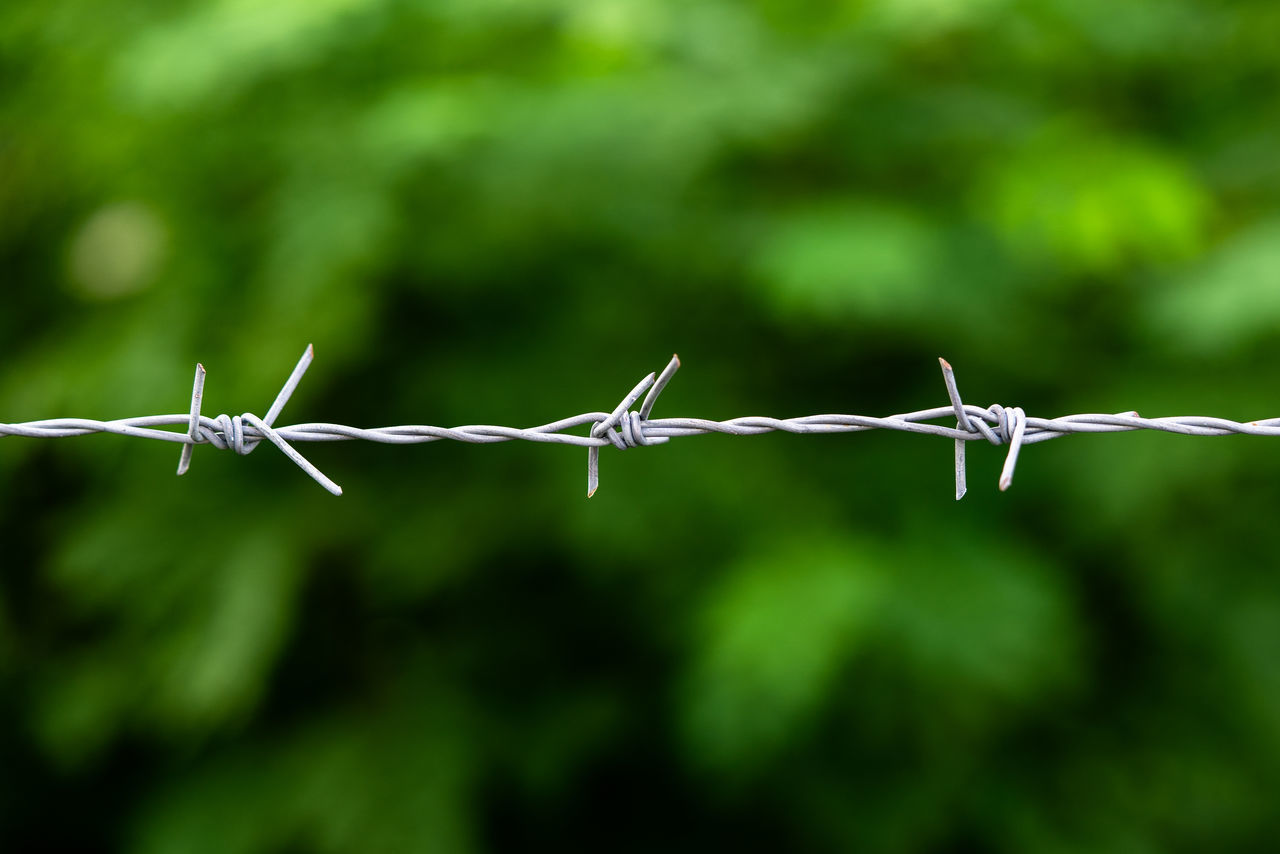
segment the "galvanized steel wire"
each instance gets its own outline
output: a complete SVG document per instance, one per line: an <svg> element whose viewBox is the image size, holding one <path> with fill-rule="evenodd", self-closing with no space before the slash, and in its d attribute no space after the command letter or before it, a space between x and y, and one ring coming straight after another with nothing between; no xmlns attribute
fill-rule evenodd
<svg viewBox="0 0 1280 854"><path fill-rule="evenodd" d="M1083 414L1049 418L1030 417L1019 407L990 406L986 408L963 404L951 365L939 359L951 405L881 417L827 414L782 419L752 415L720 421L689 417L651 418L654 404L681 364L675 355L661 374L649 373L610 412L589 412L534 427L519 428L491 425L468 425L449 428L419 425L366 428L319 422L273 426L315 355L309 345L264 418L250 413L212 418L201 414L205 369L197 364L189 414L144 416L106 421L75 418L59 418L0 425L0 437L62 438L97 433L107 433L183 444L177 474L188 471L195 445L207 445L246 456L266 439L326 489L337 496L343 491L293 447L293 443L360 440L389 444L411 444L447 440L481 444L517 440L580 446L588 448L588 497L599 487L599 449L611 445L619 449L661 444L673 438L714 433L743 436L779 431L800 434L832 434L884 429L946 437L954 441L956 500L966 493L965 443L979 439L1008 448L998 487L1003 491L1011 485L1021 447L1075 433L1100 433L1151 430L1194 436L1252 435L1280 437L1280 418L1243 422L1204 416L1142 417L1133 411L1111 414ZM930 422L954 418L955 427ZM570 432L591 425L586 435ZM645 394L638 411L630 409Z"/></svg>

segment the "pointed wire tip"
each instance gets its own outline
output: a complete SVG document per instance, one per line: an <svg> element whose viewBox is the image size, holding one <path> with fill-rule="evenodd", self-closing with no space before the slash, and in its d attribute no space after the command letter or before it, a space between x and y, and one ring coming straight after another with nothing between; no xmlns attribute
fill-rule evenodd
<svg viewBox="0 0 1280 854"><path fill-rule="evenodd" d="M673 353L672 360L677 367L679 367L681 363L678 354Z"/></svg>
<svg viewBox="0 0 1280 854"><path fill-rule="evenodd" d="M188 442L183 445L180 454L180 459L177 469L177 475L182 477L188 470L192 459L193 445L196 440L206 371L202 363L197 363L192 392L188 434Z"/></svg>
<svg viewBox="0 0 1280 854"><path fill-rule="evenodd" d="M999 487L1000 491L1007 491L1011 485L1012 481L1012 477L1002 477L999 483Z"/></svg>
<svg viewBox="0 0 1280 854"><path fill-rule="evenodd" d="M593 497L599 486L593 486L588 488L587 495L589 499Z"/></svg>
<svg viewBox="0 0 1280 854"><path fill-rule="evenodd" d="M939 357L940 364L944 370L953 370L951 365L945 358Z"/></svg>

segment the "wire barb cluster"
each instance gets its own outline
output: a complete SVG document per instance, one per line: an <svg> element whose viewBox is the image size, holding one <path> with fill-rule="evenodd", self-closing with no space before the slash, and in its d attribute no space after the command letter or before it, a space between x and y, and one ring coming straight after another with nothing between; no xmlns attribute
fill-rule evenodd
<svg viewBox="0 0 1280 854"><path fill-rule="evenodd" d="M180 476L190 468L194 446L205 444L245 456L266 439L327 490L341 496L342 490L293 447L293 443L360 440L391 444L412 444L448 440L482 444L518 440L571 445L588 448L588 497L594 494L599 484L599 450L608 444L621 449L665 443L672 438L714 433L742 436L780 431L801 434L847 433L883 429L948 437L954 440L956 500L966 493L965 443L979 439L1008 449L998 485L1002 492L1010 486L1022 447L1073 433L1121 432L1146 429L1195 436L1247 435L1280 436L1280 418L1241 423L1216 417L1194 416L1143 418L1134 411L1111 414L1082 414L1049 419L1029 417L1021 408L993 405L985 409L962 403L951 364L939 359L951 406L881 417L829 414L783 419L752 416L720 421L695 418L651 418L654 404L681 364L675 355L660 375L650 373L633 388L611 412L590 412L527 429L478 424L450 428L410 425L366 429L327 423L304 423L278 428L273 426L315 356L309 345L263 418L250 413L212 418L201 414L206 369L197 364L189 414L145 416L107 421L63 418L0 425L0 437L11 435L39 438L60 438L97 433L109 433L183 444L177 471ZM930 422L954 416L956 427ZM645 397L638 412L630 409L643 393ZM587 435L567 432L590 425Z"/></svg>

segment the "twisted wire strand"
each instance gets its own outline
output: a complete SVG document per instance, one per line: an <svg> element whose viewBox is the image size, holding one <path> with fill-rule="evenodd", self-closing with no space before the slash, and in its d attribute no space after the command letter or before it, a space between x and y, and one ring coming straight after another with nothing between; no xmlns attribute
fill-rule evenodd
<svg viewBox="0 0 1280 854"><path fill-rule="evenodd" d="M421 425L363 428L320 422L273 426L315 356L309 345L264 417L248 414L211 417L201 414L206 370L197 364L189 413L108 420L61 418L0 424L0 437L61 438L106 433L182 444L177 474L187 473L195 445L205 445L247 456L264 440L271 443L332 494L341 495L342 490L293 447L293 443L361 440L389 444L415 444L446 440L483 444L521 440L588 448L588 497L599 488L599 449L611 445L620 449L661 444L673 438L710 434L746 436L775 432L802 434L831 434L883 429L953 438L957 501L966 493L965 444L978 440L1009 447L998 485L1003 492L1011 485L1021 447L1076 433L1100 433L1152 430L1191 436L1255 435L1280 437L1280 418L1243 422L1208 416L1141 417L1136 411L1108 414L1080 414L1049 418L1030 417L1019 407L964 405L950 363L939 359L951 405L882 417L840 414L824 414L787 418L748 416L719 421L688 417L650 418L655 402L681 364L675 355L660 375L648 374L609 412L589 412L534 427L517 428L494 425L466 425L449 428ZM955 418L955 427L931 422L946 418ZM630 409L645 394L638 412ZM590 426L586 434L567 432Z"/></svg>

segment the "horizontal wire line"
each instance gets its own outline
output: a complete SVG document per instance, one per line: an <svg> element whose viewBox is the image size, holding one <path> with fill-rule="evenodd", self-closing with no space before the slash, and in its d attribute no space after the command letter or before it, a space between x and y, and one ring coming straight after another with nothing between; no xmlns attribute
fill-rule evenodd
<svg viewBox="0 0 1280 854"><path fill-rule="evenodd" d="M449 428L425 425L406 425L366 428L320 422L302 423L274 429L277 434L292 442L316 442L361 440L391 444L414 444L445 440L473 443L493 443L519 440L600 448L612 444L608 439L555 432L604 420L608 413L589 413L538 427L518 428L495 425L465 425ZM715 433L741 436L778 432L801 434L827 434L861 432L878 429L927 434L970 441L985 439L980 433L922 422L922 418L939 418L951 409L879 417L848 415L818 415L783 419L761 416L748 416L719 421L697 418L668 417L645 420L645 434L650 437L682 437ZM1153 418L1106 414L1080 414L1049 419L1027 417L1027 444L1074 433L1102 433L1150 430L1193 436L1253 435L1280 436L1280 419L1246 422L1203 416L1177 416ZM187 416L174 414L128 418L106 421L78 418L63 418L14 423L0 423L0 435L40 438L61 438L105 433L194 445L211 444L207 438L192 439L186 432L149 429L156 426L189 424ZM989 411L967 406L970 416L978 415L994 426ZM203 415L200 426L217 431L216 420ZM262 439L255 427L244 428L245 438Z"/></svg>
<svg viewBox="0 0 1280 854"><path fill-rule="evenodd" d="M311 465L290 443L311 442L364 441L387 444L418 444L445 440L481 444L522 441L569 445L590 449L588 494L598 486L598 449L609 445L624 448L665 442L672 438L712 434L743 436L780 432L799 434L839 434L881 429L945 437L956 441L956 498L965 493L963 444L977 439L1010 446L1000 488L1010 485L1019 447L1069 435L1149 430L1197 437L1233 435L1280 436L1280 418L1243 422L1208 416L1140 417L1136 412L1076 414L1052 418L1028 417L1019 409L993 406L986 409L961 403L951 366L940 360L952 405L881 417L840 414L824 414L787 418L750 416L721 420L684 417L649 418L652 406L680 363L675 356L660 377L650 374L628 394L613 412L589 412L526 429L494 425L465 425L448 428L421 424L365 428L322 422L301 423L277 428L271 426L314 357L309 346L264 419L252 415L207 417L199 413L205 369L198 365L191 414L152 415L110 420L63 418L0 424L0 437L61 438L104 433L184 444L180 475L190 462L190 447L206 444L247 454L264 440L270 441L328 490L341 495L341 489ZM639 413L627 410L647 390ZM930 422L944 418L955 419L955 427ZM591 425L588 435L566 432Z"/></svg>

